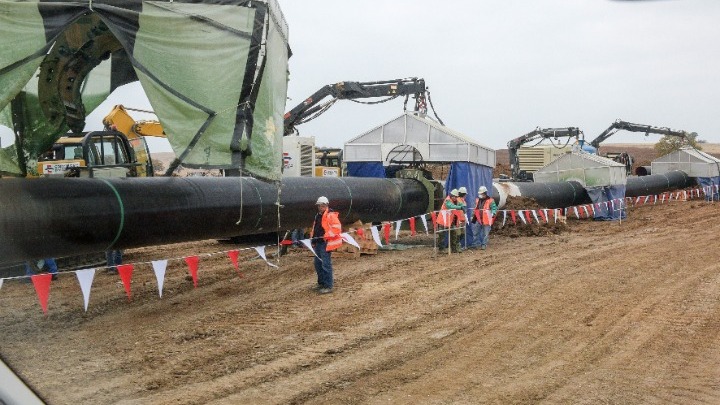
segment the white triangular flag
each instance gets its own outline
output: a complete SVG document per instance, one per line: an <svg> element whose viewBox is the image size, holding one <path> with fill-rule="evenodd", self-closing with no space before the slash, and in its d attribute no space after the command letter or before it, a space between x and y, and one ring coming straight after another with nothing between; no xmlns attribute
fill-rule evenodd
<svg viewBox="0 0 720 405"><path fill-rule="evenodd" d="M397 220L399 221L396 221L395 234L395 241L396 239L397 241L401 226L401 220Z"/></svg>
<svg viewBox="0 0 720 405"><path fill-rule="evenodd" d="M558 219L558 215L560 210L559 209L555 209L554 212L554 223L557 223Z"/></svg>
<svg viewBox="0 0 720 405"><path fill-rule="evenodd" d="M616 200L612 200L610 201L613 212L615 209L615 205L614 201Z"/></svg>
<svg viewBox="0 0 720 405"><path fill-rule="evenodd" d="M531 212L537 223L540 223L540 219L539 221L536 210L532 210Z"/></svg>
<svg viewBox="0 0 720 405"><path fill-rule="evenodd" d="M444 224L448 224L448 220L447 217L448 211L446 210L441 210L440 213L441 216L442 214L442 223Z"/></svg>
<svg viewBox="0 0 720 405"><path fill-rule="evenodd" d="M506 223L507 217L507 210L502 210L503 214L503 218L502 227L504 227Z"/></svg>
<svg viewBox="0 0 720 405"><path fill-rule="evenodd" d="M548 223L549 223L548 213L548 209L543 209L544 216L547 224Z"/></svg>
<svg viewBox="0 0 720 405"><path fill-rule="evenodd" d="M263 260L269 265L273 267L277 268L278 266L268 261L265 251L265 246L258 246L254 248Z"/></svg>
<svg viewBox="0 0 720 405"><path fill-rule="evenodd" d="M310 239L304 239L299 241L310 250L315 256L319 258L315 252L312 246L311 241Z"/></svg>
<svg viewBox="0 0 720 405"><path fill-rule="evenodd" d="M1 290L4 280L4 279L0 279L0 288Z"/></svg>
<svg viewBox="0 0 720 405"><path fill-rule="evenodd" d="M158 288L159 296L161 299L162 295L167 264L168 260L158 260L156 261L152 261L152 266L156 277Z"/></svg>
<svg viewBox="0 0 720 405"><path fill-rule="evenodd" d="M575 207L573 207L575 215L576 215L577 219L581 219L580 218L577 207L576 205Z"/></svg>
<svg viewBox="0 0 720 405"><path fill-rule="evenodd" d="M376 244L381 247L383 246L380 240L380 238L378 230L375 226L371 226L370 228L373 239Z"/></svg>
<svg viewBox="0 0 720 405"><path fill-rule="evenodd" d="M88 307L91 288L95 273L96 269L92 268L90 269L78 270L75 272L82 291L84 302L84 308L86 312Z"/></svg>
<svg viewBox="0 0 720 405"><path fill-rule="evenodd" d="M342 233L341 236L343 240L352 245L360 249L360 246L352 236L348 233Z"/></svg>
<svg viewBox="0 0 720 405"><path fill-rule="evenodd" d="M428 233L429 235L429 231L426 217L425 215L427 214L424 214L420 216L422 222L424 226L427 235Z"/></svg>
<svg viewBox="0 0 720 405"><path fill-rule="evenodd" d="M527 221L525 217L524 212L523 210L518 210L518 215L523 223L523 224L527 224Z"/></svg>

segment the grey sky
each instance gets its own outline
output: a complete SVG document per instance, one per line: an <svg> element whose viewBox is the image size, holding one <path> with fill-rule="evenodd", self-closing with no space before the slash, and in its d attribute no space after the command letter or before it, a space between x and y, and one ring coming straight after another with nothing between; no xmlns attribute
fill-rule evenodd
<svg viewBox="0 0 720 405"><path fill-rule="evenodd" d="M580 126L590 140L619 118L632 122L696 131L709 142L720 142L720 36L720 0L691 0L632 2L600 0L516 0L512 1L346 0L279 0L290 29L290 42L294 54L290 61L289 109L327 83L342 81L370 81L412 76L426 78L437 112L446 125L494 148L504 148L507 141L537 127ZM346 101L339 102L321 117L299 127L301 134L316 136L319 145L335 146L402 113L402 101L397 100L378 106L366 106ZM619 133L608 141L655 142L660 138L656 135Z"/></svg>
<svg viewBox="0 0 720 405"><path fill-rule="evenodd" d="M373 81L415 76L426 79L439 117L449 126L492 148L503 148L508 141L537 127L579 126L591 140L619 117L627 121L698 132L701 139L720 143L720 7L720 0L678 0L638 2L595 0L432 1L428 0L279 0L290 29L291 50L288 110L326 84L342 81ZM315 135L319 146L341 146L346 141L401 114L403 102L399 99L373 107L341 100L320 118L298 127L302 135ZM136 84L121 90L87 119L89 129L100 129L100 120L115 103L142 108L150 107ZM607 142L655 142L660 137L620 132ZM162 142L150 145L155 150L167 149Z"/></svg>

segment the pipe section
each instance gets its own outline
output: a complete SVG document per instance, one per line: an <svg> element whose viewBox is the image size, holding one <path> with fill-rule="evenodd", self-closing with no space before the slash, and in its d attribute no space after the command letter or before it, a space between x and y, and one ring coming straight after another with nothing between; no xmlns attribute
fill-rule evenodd
<svg viewBox="0 0 720 405"><path fill-rule="evenodd" d="M158 177L100 179L78 178L2 179L0 185L0 264L50 257L58 257L110 250L197 240L255 234L310 226L316 212L315 201L321 194L329 198L331 208L338 212L342 223L396 220L426 213L430 197L421 182L414 180L359 178L287 178L278 186L247 177L221 178L168 178Z"/></svg>
<svg viewBox="0 0 720 405"><path fill-rule="evenodd" d="M539 204L545 207L552 208L559 208L588 203L590 199L585 189L580 183L573 181L568 182L548 183L522 182L509 182L493 183L493 196L500 209L506 205L507 197L526 197L534 199Z"/></svg>
<svg viewBox="0 0 720 405"><path fill-rule="evenodd" d="M628 197L635 197L639 196L659 194L663 192L676 189L680 189L693 186L695 182L694 178L690 178L684 171L672 171L664 174L659 174L637 177L628 177L626 187L626 191L625 195Z"/></svg>

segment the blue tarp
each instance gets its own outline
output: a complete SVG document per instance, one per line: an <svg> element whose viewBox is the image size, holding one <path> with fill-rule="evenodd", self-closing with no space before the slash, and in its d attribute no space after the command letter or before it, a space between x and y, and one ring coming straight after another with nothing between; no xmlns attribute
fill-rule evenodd
<svg viewBox="0 0 720 405"><path fill-rule="evenodd" d="M614 185L612 186L588 187L586 190L594 206L594 220L617 220L626 218L625 205L625 197L626 185ZM613 200L615 204L604 204Z"/></svg>
<svg viewBox="0 0 720 405"><path fill-rule="evenodd" d="M465 186L468 191L466 198L466 202L468 206L468 218L471 218L472 211L475 207L475 201L479 187L484 186L488 189L488 193L492 194L492 180L493 168L469 162L452 162L445 185L445 195L449 194L450 190ZM466 228L466 237L461 242L461 246L471 245L473 234L469 224Z"/></svg>
<svg viewBox="0 0 720 405"><path fill-rule="evenodd" d="M347 170L348 176L353 177L366 177L385 178L385 170L381 162L347 162Z"/></svg>
<svg viewBox="0 0 720 405"><path fill-rule="evenodd" d="M716 201L720 199L720 196L716 188L716 186L720 185L720 177L699 177L696 178L698 185L705 189L708 187L711 187L712 192L706 192L705 199L708 201L714 200Z"/></svg>

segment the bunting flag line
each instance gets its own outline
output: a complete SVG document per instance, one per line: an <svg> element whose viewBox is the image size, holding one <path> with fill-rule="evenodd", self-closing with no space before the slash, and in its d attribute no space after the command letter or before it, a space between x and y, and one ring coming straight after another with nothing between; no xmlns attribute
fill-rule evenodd
<svg viewBox="0 0 720 405"><path fill-rule="evenodd" d="M549 216L548 218L549 210L547 209L545 209L543 210L546 223L549 223Z"/></svg>
<svg viewBox="0 0 720 405"><path fill-rule="evenodd" d="M159 297L162 298L163 289L164 285L164 281L168 260L158 260L151 262L154 273L157 281ZM227 253L230 254L230 252Z"/></svg>
<svg viewBox="0 0 720 405"><path fill-rule="evenodd" d="M257 246L259 247L255 247L255 249L260 256L266 263L272 267L277 268L278 268L278 266L272 263L267 259L265 251L265 246Z"/></svg>
<svg viewBox="0 0 720 405"><path fill-rule="evenodd" d="M79 270L75 271L80 286L83 297L84 303L84 308L85 312L87 312L89 301L91 288L96 271L95 268Z"/></svg>
<svg viewBox="0 0 720 405"><path fill-rule="evenodd" d="M359 245L353 237L348 233L342 233L341 235L342 239L351 245L356 247L359 249L361 249L360 245Z"/></svg>
<svg viewBox="0 0 720 405"><path fill-rule="evenodd" d="M595 204L590 204L592 211L593 216L594 218L596 214L595 205Z"/></svg>
<svg viewBox="0 0 720 405"><path fill-rule="evenodd" d="M319 259L320 259L318 255L315 252L314 248L312 247L311 240L309 239L304 239L299 241L310 250L313 254L313 255Z"/></svg>
<svg viewBox="0 0 720 405"><path fill-rule="evenodd" d="M425 214L421 215L420 217L423 224L427 235L429 234L429 231L426 216L425 218Z"/></svg>
<svg viewBox="0 0 720 405"><path fill-rule="evenodd" d="M547 223L544 210L539 210L537 211L539 218L540 216L540 221L538 222L546 221Z"/></svg>
<svg viewBox="0 0 720 405"><path fill-rule="evenodd" d="M227 254L240 278L244 278L244 274L240 271L239 266L239 250L231 250L227 252Z"/></svg>
<svg viewBox="0 0 720 405"><path fill-rule="evenodd" d="M538 216L536 210L532 210L531 212L537 223L540 223L540 219L539 221Z"/></svg>
<svg viewBox="0 0 720 405"><path fill-rule="evenodd" d="M378 230L375 226L371 226L370 228L373 239L376 244L380 247L382 247L383 246L380 240L380 238Z"/></svg>
<svg viewBox="0 0 720 405"><path fill-rule="evenodd" d="M118 273L124 286L128 300L131 300L131 287L132 275L134 267L133 264L122 264L117 266Z"/></svg>
<svg viewBox="0 0 720 405"><path fill-rule="evenodd" d="M48 313L48 305L50 285L52 280L52 275L49 273L43 273L45 274L33 275L31 276L31 280L39 300L43 312L46 317Z"/></svg>
<svg viewBox="0 0 720 405"><path fill-rule="evenodd" d="M197 288L198 282L198 278L199 256L189 256L184 258L184 260L188 267L188 269L193 281L194 288ZM263 248L264 251L264 245Z"/></svg>
<svg viewBox="0 0 720 405"><path fill-rule="evenodd" d="M583 205L582 208L584 210L586 218L589 218L589 212L586 205Z"/></svg>

